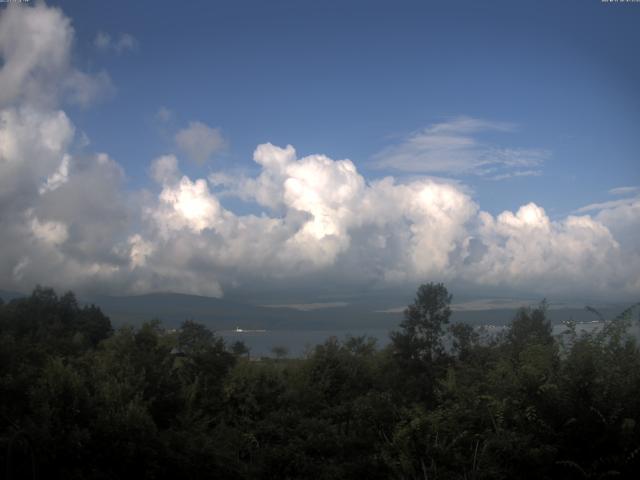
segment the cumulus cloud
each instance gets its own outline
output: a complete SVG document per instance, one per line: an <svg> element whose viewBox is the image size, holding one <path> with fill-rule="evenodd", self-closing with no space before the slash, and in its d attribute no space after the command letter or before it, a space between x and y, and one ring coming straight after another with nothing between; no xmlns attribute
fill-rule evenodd
<svg viewBox="0 0 640 480"><path fill-rule="evenodd" d="M0 54L2 58L0 102L0 243L2 250L0 257L0 278L2 285L27 290L37 283L49 283L64 287L102 283L108 288L120 266L128 264L128 252L124 253L119 245L120 239L127 227L129 214L122 200L122 169L106 155L75 152L76 130L66 113L57 107L64 98L87 104L98 93L93 86L95 78L74 68L70 62L73 33L69 20L58 10L41 3L32 8L9 4L0 17Z"/></svg>
<svg viewBox="0 0 640 480"><path fill-rule="evenodd" d="M41 188L51 188L63 181L63 163L65 159L65 154L72 140L75 130L70 120L63 111L41 111L28 107L0 109L0 204L8 208L18 209L26 207L34 194Z"/></svg>
<svg viewBox="0 0 640 480"><path fill-rule="evenodd" d="M601 204L595 213L595 219L607 227L612 233L614 237L620 244L623 252L625 252L625 258L633 264L633 259L640 254L640 243L638 239L640 236L640 195L625 201L612 204ZM637 284L640 284L640 275L631 273L635 276Z"/></svg>
<svg viewBox="0 0 640 480"><path fill-rule="evenodd" d="M168 184L175 183L179 178L180 173L178 167L178 161L176 155L165 155L155 159L151 164L150 173L152 178L159 184Z"/></svg>
<svg viewBox="0 0 640 480"><path fill-rule="evenodd" d="M383 285L400 285L432 279L514 288L545 294L552 287L554 293L613 291L630 295L639 293L632 271L640 265L631 240L621 243L613 233L632 218L638 218L637 205L613 206L600 211L596 217L576 215L552 222L541 207L531 204L493 216L483 211L459 186L427 178L401 183L389 177L367 183L352 162L316 155L298 158L294 148L262 144L255 150L254 159L262 171L254 178L233 178L234 191L226 191L257 203L266 210L262 215L238 215L224 207L207 178L192 179L182 173L176 156L161 156L153 162L149 172L158 184L158 193L142 198L141 225L133 230L126 218L130 213L122 203L111 205L118 197L123 173L116 163L103 154L87 158L68 157L64 168L52 161L49 176L34 188L29 209L10 231L15 236L4 272L16 286L44 280L55 269L56 280L65 279L72 285L74 279L102 286L113 283L130 292L169 290L221 296L226 287L275 281L301 283L318 281L318 275L338 285L346 282ZM51 142L55 152L64 141Z"/></svg>
<svg viewBox="0 0 640 480"><path fill-rule="evenodd" d="M162 157L154 163L153 172L171 171L171 175L155 174L162 187L159 196L145 209L146 231L141 238L154 245L146 265L161 265L169 255L175 271L201 269L203 277L199 283L206 286L208 278L224 283L231 279L242 282L253 276L284 278L298 278L318 272L327 272L335 277L364 276L367 281L400 282L430 273L449 274L456 248L461 249L466 238L465 225L478 209L469 197L454 186L429 180L398 185L391 177L368 185L351 161L331 159L322 155L312 155L298 159L292 146L281 148L266 143L255 150L254 159L263 169L258 177L241 182L246 189L237 193L268 208L269 214L239 216L223 207L205 179L192 180L185 175L176 180L174 158ZM367 271L381 277L376 280Z"/></svg>
<svg viewBox="0 0 640 480"><path fill-rule="evenodd" d="M49 191L55 190L68 181L69 170L69 166L71 157L67 154L65 154L62 159L60 165L57 170L47 177L46 181L40 186L39 192L41 195Z"/></svg>
<svg viewBox="0 0 640 480"><path fill-rule="evenodd" d="M636 289L632 272L640 264L636 255L628 258L629 264L625 264L623 250L606 225L590 216L570 216L560 221L551 221L544 210L536 204L531 203L521 207L517 212L506 211L495 217L483 211L479 215L480 224L473 238L483 246L483 253L467 265L464 274L467 278L481 284L518 287L542 293L552 285L554 294L571 294L577 292L588 292L592 294L617 288L620 293L632 294Z"/></svg>
<svg viewBox="0 0 640 480"><path fill-rule="evenodd" d="M111 88L111 82L107 74L103 72L93 75L81 72L72 67L70 61L74 32L69 20L57 9L39 3L34 8L17 5L9 5L0 15L0 55L2 62L0 69L0 107L18 103L41 107L50 107L56 104L61 95L85 106Z"/></svg>
<svg viewBox="0 0 640 480"><path fill-rule="evenodd" d="M539 169L530 167L539 167L549 155L547 151L538 149L508 148L500 147L480 141L477 135L483 132L498 132L507 133L516 129L513 124L489 121L468 117L460 117L451 121L435 124L407 136L400 143L387 147L373 156L374 164L377 168L405 172L459 175L463 174L491 176L497 180L526 175L539 175Z"/></svg>
<svg viewBox="0 0 640 480"><path fill-rule="evenodd" d="M42 222L36 217L31 218L31 231L36 239L52 245L59 245L65 242L68 238L68 231L67 227L64 223L53 221L46 221Z"/></svg>
<svg viewBox="0 0 640 480"><path fill-rule="evenodd" d="M179 131L175 136L176 143L191 159L199 164L202 164L211 158L212 155L219 152L225 148L226 143L219 129L212 128L201 122L194 121L189 123L188 127Z"/></svg>
<svg viewBox="0 0 640 480"><path fill-rule="evenodd" d="M3 88L0 109L0 288L27 290L37 283L101 292L138 293L161 290L222 296L227 288L260 290L261 286L280 285L313 288L325 283L339 287L405 286L432 280L516 289L533 294L601 294L630 298L640 294L638 233L640 229L640 201L637 196L586 206L563 219L552 221L541 206L531 203L495 216L483 211L462 185L429 178L400 181L392 177L366 180L352 161L318 154L299 157L293 146L258 145L252 157L259 171L253 176L217 172L204 179L185 176L175 155L160 156L151 163L148 174L157 183L151 191L124 192L124 171L108 154L87 152L79 144L75 126L59 105L60 96L69 94L65 82L77 72L69 63L73 34L68 21L57 9L39 5L34 8L7 8L0 19ZM509 133L513 125L463 118L427 128L406 141L430 168L416 171L447 171L482 172L497 164L516 176L522 167L542 162L539 156L516 150L491 150L472 135L487 130ZM175 140L188 155L201 163L219 151L225 143L219 131L193 121ZM256 205L256 214L238 214L225 206L224 198L232 195ZM21 28L41 31L46 43L25 35ZM23 38L14 45L8 42L7 30ZM25 55L21 60L12 55L14 46ZM398 147L402 157L409 161L409 151Z"/></svg>
<svg viewBox="0 0 640 480"><path fill-rule="evenodd" d="M632 271L640 265L640 259L630 244L621 243L612 232L615 223L624 224L623 219L613 220L614 215L637 216L637 212L622 212L615 208L596 217L573 215L559 221L552 221L541 207L531 202L514 212L506 211L496 216L483 212L467 193L454 184L425 179L400 184L390 177L367 183L350 160L334 160L320 154L297 158L294 148L262 144L254 152L254 160L261 168L261 173L251 178L212 174L209 181L177 175L175 158L157 160L155 165L170 166L171 176L157 175L162 188L157 200L146 212L147 230L143 237L152 246L146 264L161 265L169 251L173 271L201 269L200 285L215 279L216 290L232 282L247 282L252 277L317 281L317 272L338 284L356 279L362 284L394 285L423 281L427 278L547 294L589 294L615 291L621 296L637 294L639 288ZM210 182L228 189L222 192L254 201L268 212L260 216L239 216L224 208L210 188Z"/></svg>
<svg viewBox="0 0 640 480"><path fill-rule="evenodd" d="M21 202L10 204L3 202L0 207L0 239L3 254L0 260L0 277L3 283L18 289L28 290L38 283L54 284L62 288L101 286L107 291L112 291L115 283L128 281L122 275L129 263L129 253L121 237L129 229L130 215L122 193L122 170L114 161L102 154L85 156L67 156L67 177L53 188L39 188L34 184L30 191L23 191Z"/></svg>
<svg viewBox="0 0 640 480"><path fill-rule="evenodd" d="M192 181L185 176L174 186L165 186L159 197L161 208L154 213L160 226L163 231L189 229L196 233L201 233L203 229L213 229L220 219L222 209L217 199L210 194L206 180L202 179Z"/></svg>

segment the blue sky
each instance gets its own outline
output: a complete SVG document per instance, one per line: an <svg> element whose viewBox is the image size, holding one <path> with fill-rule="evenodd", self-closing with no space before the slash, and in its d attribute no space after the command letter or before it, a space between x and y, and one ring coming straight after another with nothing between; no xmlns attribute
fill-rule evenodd
<svg viewBox="0 0 640 480"><path fill-rule="evenodd" d="M470 292L492 288L543 295L556 290L567 296L596 295L634 298L639 295L640 235L640 62L638 58L640 5L578 1L481 2L381 1L276 1L108 2L88 0L9 5L0 9L0 79L4 84L0 97L1 168L0 197L5 261L0 261L0 288L27 289L36 282L108 293L140 293L163 290L219 296L237 291L258 292L264 287L313 292L321 284L334 284L337 291L401 288L429 280L445 281Z"/></svg>
<svg viewBox="0 0 640 480"><path fill-rule="evenodd" d="M92 1L59 3L74 23L79 63L95 70L107 69L117 90L115 97L96 108L73 115L97 149L106 151L124 165L133 187L146 183L149 160L174 149L172 133L194 119L220 129L230 145L226 153L201 169L252 168L251 155L257 144L269 141L278 145L293 144L301 154L323 153L335 158L350 158L368 178L383 174L370 166L374 153L416 130L462 115L518 125L514 133L481 136L501 147L546 150L549 154L537 177L521 177L499 182L463 177L483 207L494 213L534 200L554 214L562 215L591 202L605 200L609 189L639 182L640 68L635 47L640 39L640 9L633 5L602 4L598 1L560 2L380 2L365 1L189 2L188 7L171 2L139 2L126 5ZM138 48L121 54L95 51L93 41L98 31L115 36L124 31L136 37ZM169 125L159 125L153 117L161 106L174 113Z"/></svg>

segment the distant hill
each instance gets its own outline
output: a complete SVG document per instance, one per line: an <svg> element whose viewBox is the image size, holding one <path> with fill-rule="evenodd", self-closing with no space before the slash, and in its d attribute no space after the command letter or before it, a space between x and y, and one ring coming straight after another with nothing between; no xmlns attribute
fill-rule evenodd
<svg viewBox="0 0 640 480"><path fill-rule="evenodd" d="M359 298L350 298L348 302L338 302L261 306L242 302L237 299L233 300L174 293L154 293L134 296L80 296L79 301L84 304L96 304L108 315L115 326L127 324L135 325L156 318L169 327L177 327L185 320L190 319L204 324L214 330L231 330L237 327L245 329L290 330L300 331L315 330L333 330L337 331L377 329L389 330L396 329L403 316L401 307L389 309L393 305L402 304L397 300L367 297ZM454 305L452 321L479 324L506 325L514 318L516 307L512 301L509 307L491 304L489 309L486 304L477 307L460 309ZM578 321L589 321L597 319L594 315L578 305L552 306L547 315L553 324L572 319ZM624 306L606 306L598 309L605 318L612 318L623 310ZM18 292L0 290L0 297L6 302L26 295Z"/></svg>
<svg viewBox="0 0 640 480"><path fill-rule="evenodd" d="M185 320L190 319L204 324L215 330L225 330L239 327L244 329L297 330L368 328L394 328L400 318L400 314L387 314L364 309L359 305L354 306L348 305L335 308L318 308L308 311L293 308L260 306L202 296L168 293L158 293L135 296L98 296L83 298L83 303L93 303L100 307L111 319L115 325L128 324L136 324L158 317L166 326L176 326Z"/></svg>
<svg viewBox="0 0 640 480"><path fill-rule="evenodd" d="M273 321L268 310L263 312L260 308L233 302L202 296L168 293L156 293L136 296L98 296L83 298L83 302L96 304L110 317L115 324L138 324L144 321L156 318L162 320L167 326L177 326L183 321L189 319L203 323L215 329L226 329L238 326L256 328L265 321Z"/></svg>
<svg viewBox="0 0 640 480"><path fill-rule="evenodd" d="M0 298L6 302L8 302L16 298L20 298L26 296L25 294L19 292L3 290L0 290Z"/></svg>
<svg viewBox="0 0 640 480"><path fill-rule="evenodd" d="M138 324L158 317L166 326L177 326L187 318L200 322L215 330L226 330L238 327L245 329L300 330L394 329L403 317L401 309L386 312L373 302L357 301L350 303L328 303L325 309L322 304L294 305L259 306L240 302L201 296L170 293L157 293L135 296L96 296L81 299L86 303L95 303L109 316L115 325L128 324ZM454 310L452 320L478 325L482 324L505 325L513 319L517 307L512 306L507 308L486 308L475 310ZM547 314L553 324L572 319L579 321L590 321L597 318L582 307L574 306L552 306ZM599 309L605 318L611 318L623 311L623 307L606 306Z"/></svg>

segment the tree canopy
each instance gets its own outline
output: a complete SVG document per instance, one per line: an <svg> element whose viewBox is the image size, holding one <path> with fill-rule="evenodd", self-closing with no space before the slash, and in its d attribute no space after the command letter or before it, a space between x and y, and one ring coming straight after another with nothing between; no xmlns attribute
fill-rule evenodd
<svg viewBox="0 0 640 480"><path fill-rule="evenodd" d="M592 332L582 332L569 320L565 334L554 338L545 305L518 310L504 333L488 338L469 325L450 322L452 298L444 285L431 283L420 286L389 346L380 350L369 337L329 338L302 358L290 358L281 350L274 351L275 358L252 359L243 343L228 344L204 325L187 320L176 330L166 330L158 320L114 330L106 316L96 306L80 306L73 293L58 296L52 289L37 287L29 297L0 304L0 468L5 478L103 479L114 478L319 479L357 478L386 479L603 478L635 478L640 468L640 350L630 331L637 305Z"/></svg>

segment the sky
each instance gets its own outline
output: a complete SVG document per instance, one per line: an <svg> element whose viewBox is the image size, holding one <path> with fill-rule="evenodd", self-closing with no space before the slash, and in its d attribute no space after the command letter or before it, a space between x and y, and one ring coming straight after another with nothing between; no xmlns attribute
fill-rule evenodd
<svg viewBox="0 0 640 480"><path fill-rule="evenodd" d="M640 56L640 4L598 1L275 1L109 2L79 1L3 3L0 9L0 289L28 291L38 283L81 292L127 294L167 291L222 297L308 302L395 290L413 291L420 282L442 281L461 294L635 300L640 299Z"/></svg>

